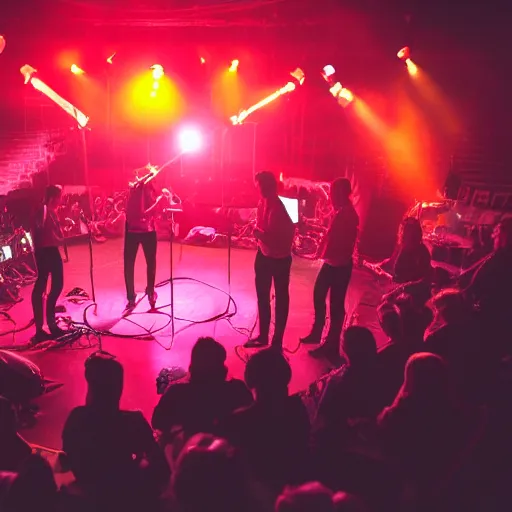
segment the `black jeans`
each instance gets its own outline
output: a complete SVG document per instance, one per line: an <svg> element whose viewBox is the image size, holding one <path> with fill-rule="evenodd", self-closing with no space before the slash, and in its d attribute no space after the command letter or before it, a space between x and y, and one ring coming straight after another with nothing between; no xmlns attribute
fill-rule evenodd
<svg viewBox="0 0 512 512"><path fill-rule="evenodd" d="M156 273L157 236L155 231L139 233L126 231L125 235L124 252L124 272L127 295L127 299L130 301L136 298L134 279L135 263L139 245L142 245L147 267L147 280L146 293L149 295L154 292Z"/></svg>
<svg viewBox="0 0 512 512"><path fill-rule="evenodd" d="M258 250L255 261L255 279L258 307L260 337L264 340L268 339L271 319L270 295L272 284L274 282L275 300L275 330L272 343L273 345L282 346L283 339L289 312L289 291L290 275L292 259L291 256L283 258L273 258L265 256Z"/></svg>
<svg viewBox="0 0 512 512"><path fill-rule="evenodd" d="M316 279L314 290L314 300L315 318L312 332L320 338L326 321L326 300L328 292L330 291L330 321L329 330L326 339L326 343L338 347L345 318L345 299L352 272L352 264L344 266L340 266L334 267L324 262Z"/></svg>
<svg viewBox="0 0 512 512"><path fill-rule="evenodd" d="M44 322L43 307L43 296L46 290L49 276L51 276L51 287L46 302L46 317L48 326L51 331L56 329L55 309L57 301L63 289L64 282L63 267L63 261L58 247L46 247L35 250L35 257L38 275L32 293L32 304L36 330L38 331L42 330Z"/></svg>

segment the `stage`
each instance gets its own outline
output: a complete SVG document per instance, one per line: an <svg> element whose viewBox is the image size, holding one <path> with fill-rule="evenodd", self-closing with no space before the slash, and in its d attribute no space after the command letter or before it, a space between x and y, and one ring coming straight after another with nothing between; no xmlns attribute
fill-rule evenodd
<svg viewBox="0 0 512 512"><path fill-rule="evenodd" d="M230 375L243 378L244 360L252 351L234 349L246 342L246 337L233 328L252 329L257 314L253 272L254 251L234 248L231 253L231 285L228 287L228 249L222 248L196 247L175 243L173 247L174 278L192 278L198 281L176 279L174 289L175 335L172 341L168 315L147 312L150 306L145 298L128 319L121 319L126 300L124 285L122 256L123 240L117 239L93 246L97 310L89 308L87 318L93 326L102 330L110 330L125 337L102 336L103 349L116 356L125 367L125 386L121 407L140 409L149 420L159 397L156 392L156 377L163 367L177 366L187 368L193 343L200 336L213 336L227 348ZM86 343L76 343L46 350L32 349L20 353L39 365L45 377L63 385L37 400L40 409L35 425L21 433L31 442L54 448L61 448L60 436L65 419L73 407L83 403L85 398L84 359L98 347L86 348ZM291 305L285 341L286 354L293 368L292 392L303 389L328 370L327 363L312 359L307 353L308 347L298 347L299 337L307 334L312 322L312 293L319 262L294 257L291 279ZM347 298L348 315L374 331L379 346L384 340L377 321L375 307L379 302L383 290L374 277L364 269L355 269ZM69 262L65 263L65 288L60 302L74 320L81 322L86 302L80 306L65 299L65 295L77 286L91 294L89 275L89 252L87 244L69 247ZM30 301L31 287L22 290L23 301L12 308L9 313L19 328L27 324L32 316ZM158 246L157 282L165 281L170 276L170 244L163 241ZM35 331L33 327L13 337L8 335L0 338L2 348L10 345L21 346L27 343ZM206 323L196 323L223 313L228 305L229 292L238 310L229 323L223 319ZM145 263L140 249L136 266L136 290L141 293L145 286ZM159 288L157 306L167 306L160 309L160 313L170 313L170 288L168 284ZM4 332L12 329L12 323L2 320L0 330ZM163 328L152 337L132 337Z"/></svg>

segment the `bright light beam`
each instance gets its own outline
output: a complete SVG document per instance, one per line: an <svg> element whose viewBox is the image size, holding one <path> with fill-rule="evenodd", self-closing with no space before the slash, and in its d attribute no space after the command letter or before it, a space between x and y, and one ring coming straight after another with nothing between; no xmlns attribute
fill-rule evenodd
<svg viewBox="0 0 512 512"><path fill-rule="evenodd" d="M36 71L34 68L28 65L24 65L20 70L25 79L25 84L30 82L34 88L48 97L75 119L81 128L85 128L88 125L89 117L83 113L66 100L59 95L47 85L39 79L33 76Z"/></svg>
<svg viewBox="0 0 512 512"><path fill-rule="evenodd" d="M70 68L71 73L72 73L76 75L81 75L85 73L80 67L75 64L72 64Z"/></svg>
<svg viewBox="0 0 512 512"><path fill-rule="evenodd" d="M230 119L233 125L241 125L249 115L272 102L281 96L295 90L296 86L294 82L289 82L284 86L259 102L245 110L243 110L237 115L231 117ZM304 81L305 77L303 72L299 68L290 74L297 80L300 86Z"/></svg>
<svg viewBox="0 0 512 512"><path fill-rule="evenodd" d="M182 153L189 153L196 152L200 150L202 146L202 138L201 134L197 129L191 128L185 128L180 131L178 137L180 148Z"/></svg>

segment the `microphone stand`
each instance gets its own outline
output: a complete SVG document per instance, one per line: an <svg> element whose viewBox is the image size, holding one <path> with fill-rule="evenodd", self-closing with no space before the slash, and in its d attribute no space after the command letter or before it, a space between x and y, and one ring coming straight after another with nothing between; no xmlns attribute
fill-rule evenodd
<svg viewBox="0 0 512 512"><path fill-rule="evenodd" d="M94 279L94 262L93 253L92 236L91 225L90 227L91 222L85 216L83 210L80 214L80 219L86 226L88 234L89 259L90 263L89 268L90 266L90 279L92 300L95 305L95 314L97 314L96 307L96 299Z"/></svg>
<svg viewBox="0 0 512 512"><path fill-rule="evenodd" d="M174 340L175 332L175 322L174 299L174 282L173 269L174 265L173 248L173 242L174 238L175 228L174 212L170 211L171 215L170 222L171 226L170 235L170 245L169 243L170 251L170 261L169 259L170 267L170 297L171 319L171 344Z"/></svg>
<svg viewBox="0 0 512 512"><path fill-rule="evenodd" d="M81 220L86 225L88 233L88 245L89 249L90 269L90 279L92 300L94 307L94 315L97 315L97 307L95 290L94 277L94 268L93 247L92 240L91 221L87 219L82 211L80 215ZM116 357L112 354L103 350L102 339L102 335L100 332L96 332L93 328L93 331L96 336L98 340L98 350L89 356L90 357L96 354L101 354L111 358L115 358Z"/></svg>

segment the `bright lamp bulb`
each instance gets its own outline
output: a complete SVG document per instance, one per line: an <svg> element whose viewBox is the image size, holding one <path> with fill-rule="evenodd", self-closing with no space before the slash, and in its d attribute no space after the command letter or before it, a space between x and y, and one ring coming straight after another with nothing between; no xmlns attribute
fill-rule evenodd
<svg viewBox="0 0 512 512"><path fill-rule="evenodd" d="M196 152L201 149L202 145L202 138L200 133L198 130L191 128L187 128L181 130L179 134L179 144L182 152L187 153Z"/></svg>
<svg viewBox="0 0 512 512"><path fill-rule="evenodd" d="M71 73L76 74L74 75L79 75L84 74L84 72L80 67L75 64L72 64L70 68Z"/></svg>

